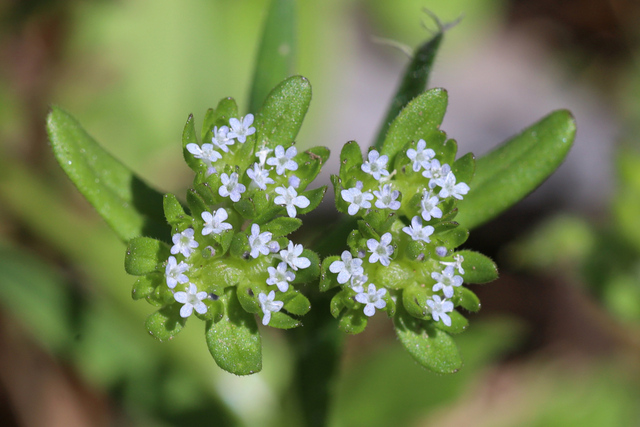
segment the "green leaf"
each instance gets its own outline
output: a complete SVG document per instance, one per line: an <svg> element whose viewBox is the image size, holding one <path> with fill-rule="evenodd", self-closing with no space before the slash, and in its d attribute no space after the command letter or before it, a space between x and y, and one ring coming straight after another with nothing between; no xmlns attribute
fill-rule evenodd
<svg viewBox="0 0 640 427"><path fill-rule="evenodd" d="M216 116L214 108L210 108L206 111L203 123L201 133L201 141L205 141L214 135L210 134L211 131L215 125Z"/></svg>
<svg viewBox="0 0 640 427"><path fill-rule="evenodd" d="M275 312L271 314L271 318L267 326L274 327L280 329L292 329L298 327L302 325L301 321L293 318L285 313L281 312Z"/></svg>
<svg viewBox="0 0 640 427"><path fill-rule="evenodd" d="M256 147L258 149L264 146L271 148L281 145L286 148L292 145L298 133L310 104L311 98L311 86L308 80L301 76L292 76L281 83L270 92L261 109L258 113L254 125L257 131L258 141Z"/></svg>
<svg viewBox="0 0 640 427"><path fill-rule="evenodd" d="M395 120L391 124L381 150L381 155L387 155L392 163L395 155L408 143L415 140L426 139L434 132L439 132L439 127L444 117L448 101L447 92L443 89L438 88L427 91L413 100L403 109Z"/></svg>
<svg viewBox="0 0 640 427"><path fill-rule="evenodd" d="M307 258L310 262L310 266L306 268L299 270L295 272L296 276L293 282L294 284L303 283L309 283L317 279L320 273L320 260L318 255L314 252L305 248L300 256Z"/></svg>
<svg viewBox="0 0 640 427"><path fill-rule="evenodd" d="M442 321L434 322L434 324L437 328L450 334L458 334L464 332L467 328L469 324L468 320L464 316L455 310L448 314L451 319L451 326L446 326Z"/></svg>
<svg viewBox="0 0 640 427"><path fill-rule="evenodd" d="M126 272L132 275L142 275L157 271L170 255L170 248L166 243L146 237L138 237L131 240L128 245L125 260L125 268Z"/></svg>
<svg viewBox="0 0 640 427"><path fill-rule="evenodd" d="M282 217L278 217L271 221L261 227L261 231L266 231L271 232L274 238L285 236L293 232L299 228L302 224L302 220L298 218Z"/></svg>
<svg viewBox="0 0 640 427"><path fill-rule="evenodd" d="M444 232L438 235L437 238L448 248L452 249L456 248L464 243L468 239L469 235L469 231L462 227L458 226L454 228Z"/></svg>
<svg viewBox="0 0 640 427"><path fill-rule="evenodd" d="M147 297L153 293L157 287L162 285L165 281L163 275L159 273L152 273L141 277L137 279L133 286L132 291L132 299L137 300Z"/></svg>
<svg viewBox="0 0 640 427"><path fill-rule="evenodd" d="M359 310L349 310L345 313L342 316L339 320L339 329L344 332L350 334L356 334L361 333L365 329L368 322L368 318L364 314L362 308Z"/></svg>
<svg viewBox="0 0 640 427"><path fill-rule="evenodd" d="M186 214L181 204L177 199L175 195L171 194L166 194L163 199L163 204L164 212L167 222L174 226L180 224L184 222L189 222L193 219Z"/></svg>
<svg viewBox="0 0 640 427"><path fill-rule="evenodd" d="M258 53L249 102L249 112L259 111L269 91L281 81L293 73L295 57L295 0L272 0L262 34L260 47Z"/></svg>
<svg viewBox="0 0 640 427"><path fill-rule="evenodd" d="M160 342L170 340L180 332L187 319L179 316L180 306L179 304L174 304L168 307L163 308L152 314L146 320L145 325L149 333Z"/></svg>
<svg viewBox="0 0 640 427"><path fill-rule="evenodd" d="M196 137L195 127L193 114L190 114L183 130L182 136L182 140L183 156L185 161L190 168L195 172L199 171L206 167L202 161L202 160L195 158L193 154L189 152L187 148L186 148L188 144L194 144L199 145L198 141Z"/></svg>
<svg viewBox="0 0 640 427"><path fill-rule="evenodd" d="M460 293L456 292L457 300L456 304L462 307L471 312L478 312L481 306L480 301L476 294L472 292L472 291L465 287L460 287Z"/></svg>
<svg viewBox="0 0 640 427"><path fill-rule="evenodd" d="M337 274L329 272L329 266L335 261L341 260L341 256L330 256L325 258L322 262L321 270L320 291L324 292L334 287L338 286L337 279Z"/></svg>
<svg viewBox="0 0 640 427"><path fill-rule="evenodd" d="M576 126L574 119L568 110L560 110L550 114L477 161L475 177L469 193L458 203L459 213L457 218L458 222L467 228L471 229L492 219L522 199L536 188L557 169L564 160L574 141Z"/></svg>
<svg viewBox="0 0 640 427"><path fill-rule="evenodd" d="M349 141L342 147L340 157L340 171L339 173L340 179L346 182L349 181L348 171L355 169L359 169L363 163L363 159L361 149L356 141Z"/></svg>
<svg viewBox="0 0 640 427"><path fill-rule="evenodd" d="M171 233L169 225L165 223L162 206L162 194L151 188L125 166L104 150L92 139L72 116L58 107L53 108L47 119L47 129L55 157L62 168L79 190L115 232L122 241L126 242L135 237L144 235L170 242Z"/></svg>
<svg viewBox="0 0 640 427"><path fill-rule="evenodd" d="M390 105L386 116L378 133L375 143L375 147L380 151L390 125L404 107L413 99L424 91L427 87L434 60L444 35L443 29L440 27L440 31L432 38L416 49L412 58L405 71L399 87Z"/></svg>
<svg viewBox="0 0 640 427"><path fill-rule="evenodd" d="M455 176L458 183L463 182L469 184L471 183L475 172L475 156L471 153L467 153L467 154L458 159L453 163L452 170Z"/></svg>
<svg viewBox="0 0 640 427"><path fill-rule="evenodd" d="M246 312L240 305L235 293L235 288L229 288L225 295L221 297L226 307L223 317L218 322L208 321L206 327L206 339L209 350L219 367L231 373L238 375L247 375L259 372L262 368L261 340L254 315Z"/></svg>
<svg viewBox="0 0 640 427"><path fill-rule="evenodd" d="M403 309L401 305L398 305L398 309L394 318L394 324L399 340L415 360L423 366L437 373L455 373L463 365L457 348L452 338L445 332L433 326L433 322L425 321L412 317Z"/></svg>
<svg viewBox="0 0 640 427"><path fill-rule="evenodd" d="M463 276L464 282L476 284L485 283L495 280L498 276L498 270L496 264L489 258L484 255L477 252L467 250L463 250L455 253L463 256L464 260L462 266L465 272Z"/></svg>
<svg viewBox="0 0 640 427"><path fill-rule="evenodd" d="M308 198L310 204L305 208L298 208L297 211L299 215L302 215L310 212L317 208L323 199L325 194L327 190L327 185L315 189L306 191L300 194Z"/></svg>
<svg viewBox="0 0 640 427"><path fill-rule="evenodd" d="M311 304L309 300L301 293L297 291L291 291L293 292L288 292L283 296L282 300L284 303L284 309L288 312L294 315L302 316L308 313L311 308Z"/></svg>

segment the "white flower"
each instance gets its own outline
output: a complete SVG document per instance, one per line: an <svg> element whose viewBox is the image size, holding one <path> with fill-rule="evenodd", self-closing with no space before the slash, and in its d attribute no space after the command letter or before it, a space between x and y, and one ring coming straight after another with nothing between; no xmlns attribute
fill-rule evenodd
<svg viewBox="0 0 640 427"><path fill-rule="evenodd" d="M367 240L367 246L371 254L369 258L369 263L374 263L378 261L384 266L389 266L390 262L390 255L393 254L394 250L390 244L392 240L392 236L391 233L385 233L381 238L379 242L375 239L371 239Z"/></svg>
<svg viewBox="0 0 640 427"><path fill-rule="evenodd" d="M385 169L388 161L388 156L384 155L382 156L375 150L371 150L368 154L368 160L363 163L361 167L362 171L371 175L377 180L381 180L381 176L386 176L390 173Z"/></svg>
<svg viewBox="0 0 640 427"><path fill-rule="evenodd" d="M386 305L386 301L384 301L383 297L386 293L388 291L384 288L377 290L375 284L369 284L367 292L362 292L358 293L355 297L356 301L360 303L365 304L364 310L364 314L369 317L373 316L375 313L375 309L383 309Z"/></svg>
<svg viewBox="0 0 640 427"><path fill-rule="evenodd" d="M269 154L269 153L273 151L272 149L268 148L264 145L262 148L255 153L255 156L259 158L259 163L262 167L264 165Z"/></svg>
<svg viewBox="0 0 640 427"><path fill-rule="evenodd" d="M251 257L256 258L260 255L258 254L268 255L271 251L271 244L278 242L271 242L272 236L272 232L266 232L260 233L260 229L259 225L254 223L251 228L251 234L248 238L249 244L251 249L250 253Z"/></svg>
<svg viewBox="0 0 640 427"><path fill-rule="evenodd" d="M364 292L364 286L369 278L365 275L363 274L361 275L355 275L351 277L350 281L350 285L353 290L357 293L361 293Z"/></svg>
<svg viewBox="0 0 640 427"><path fill-rule="evenodd" d="M341 195L344 200L349 203L348 211L349 215L355 215L361 209L367 209L371 207L370 201L375 197L369 192L362 192L363 184L361 181L357 181L356 187L348 189L341 190Z"/></svg>
<svg viewBox="0 0 640 427"><path fill-rule="evenodd" d="M413 161L413 171L418 172L421 167L426 169L429 168L431 161L435 156L434 150L430 149L425 150L426 146L426 142L422 139L420 139L417 145L417 149L415 150L411 148L407 150L407 157Z"/></svg>
<svg viewBox="0 0 640 427"><path fill-rule="evenodd" d="M267 325L270 321L272 312L279 312L282 308L284 304L282 301L274 301L275 297L275 293L273 290L267 295L261 292L258 296L259 301L264 315L262 321L262 325Z"/></svg>
<svg viewBox="0 0 640 427"><path fill-rule="evenodd" d="M422 220L418 215L412 218L410 227L404 227L402 230L407 234L414 240L418 241L418 240L430 243L430 237L434 231L434 227L430 226L422 227Z"/></svg>
<svg viewBox="0 0 640 427"><path fill-rule="evenodd" d="M228 137L229 128L226 126L222 126L219 130L216 125L212 131L214 135L212 138L212 144L219 148L225 153L229 151L227 146L234 145L234 140Z"/></svg>
<svg viewBox="0 0 640 427"><path fill-rule="evenodd" d="M262 165L258 163L253 163L253 169L248 169L247 174L252 181L254 185L263 190L267 189L266 185L275 183L273 179L269 177L269 170L263 169Z"/></svg>
<svg viewBox="0 0 640 427"><path fill-rule="evenodd" d="M428 221L432 218L442 218L442 210L436 206L440 203L440 199L430 191L429 192L425 191L421 200L421 214L424 220Z"/></svg>
<svg viewBox="0 0 640 427"><path fill-rule="evenodd" d="M430 309L432 316L433 320L436 321L442 320L443 323L447 326L451 326L451 320L450 316L446 313L453 311L454 307L453 303L445 299L443 301L437 294L431 297L433 298L427 300L426 303Z"/></svg>
<svg viewBox="0 0 640 427"><path fill-rule="evenodd" d="M454 260L455 261L451 262L440 261L440 263L447 266L451 266L455 269L457 269L459 273L463 275L465 272L464 268L462 266L463 261L464 263L464 258L461 254L456 254L453 256Z"/></svg>
<svg viewBox="0 0 640 427"><path fill-rule="evenodd" d="M308 258L299 256L302 254L304 247L300 244L295 244L291 241L289 241L287 249L281 250L279 254L282 260L288 264L295 272L299 269L297 268L304 269L310 266L312 264Z"/></svg>
<svg viewBox="0 0 640 427"><path fill-rule="evenodd" d="M274 153L275 157L271 157L266 160L266 163L271 166L276 166L276 173L280 175L284 174L286 170L294 171L298 169L298 165L296 161L292 160L297 154L297 149L293 146L289 147L285 152L284 148L280 144L275 148Z"/></svg>
<svg viewBox="0 0 640 427"><path fill-rule="evenodd" d="M187 258L190 256L193 251L193 249L199 246L198 242L195 241L194 236L194 232L193 228L188 228L182 232L174 234L172 237L173 245L170 251L174 255L180 253Z"/></svg>
<svg viewBox="0 0 640 427"><path fill-rule="evenodd" d="M363 274L364 270L362 266L363 261L358 258L353 258L349 251L344 251L341 256L342 261L333 261L329 267L329 270L333 273L338 273L337 280L339 284L344 284L353 276L358 276Z"/></svg>
<svg viewBox="0 0 640 427"><path fill-rule="evenodd" d="M274 204L279 205L286 206L287 213L291 218L295 218L297 213L296 207L301 208L305 208L309 206L310 202L307 197L303 196L298 196L297 191L291 186L287 188L286 189L284 186L275 188L275 192L279 195L274 198Z"/></svg>
<svg viewBox="0 0 640 427"><path fill-rule="evenodd" d="M234 171L230 176L223 172L220 177L222 184L219 189L219 195L223 197L229 197L233 202L237 202L241 199L241 194L246 191L246 187L242 184L238 183L238 174Z"/></svg>
<svg viewBox="0 0 640 427"><path fill-rule="evenodd" d="M208 296L207 292L197 292L197 286L190 282L187 292L175 292L174 297L177 302L184 304L180 311L180 316L187 319L192 313L194 308L199 314L203 314L207 312L207 306L201 301Z"/></svg>
<svg viewBox="0 0 640 427"><path fill-rule="evenodd" d="M188 282L189 280L187 276L184 273L188 271L190 267L188 264L182 261L178 264L174 256L169 256L165 272L167 286L172 289L179 283L183 284Z"/></svg>
<svg viewBox="0 0 640 427"><path fill-rule="evenodd" d="M232 229L232 225L224 221L228 219L228 215L227 211L223 208L219 208L214 212L202 212L201 216L204 222L204 227L202 230L202 235L215 234L219 234L227 230Z"/></svg>
<svg viewBox="0 0 640 427"><path fill-rule="evenodd" d="M286 262L280 262L276 268L272 267L268 267L269 278L265 281L269 285L276 285L281 292L286 292L289 287L289 283L295 279L295 274L287 269L288 267Z"/></svg>
<svg viewBox="0 0 640 427"><path fill-rule="evenodd" d="M460 276L454 274L455 271L453 266L447 266L442 273L432 272L431 277L438 282L431 288L434 292L438 291L442 289L445 297L450 298L454 295L454 287L459 287L463 282L463 278Z"/></svg>
<svg viewBox="0 0 640 427"><path fill-rule="evenodd" d="M386 184L378 191L373 191L373 193L377 198L375 206L380 209L387 209L397 210L401 207L401 203L396 199L400 196L400 192L397 190L391 190L391 184Z"/></svg>
<svg viewBox="0 0 640 427"><path fill-rule="evenodd" d="M215 162L223 157L218 152L213 149L214 145L206 143L201 147L194 143L186 144L187 149L195 158L203 160L208 167L207 175L210 175L217 172L213 164Z"/></svg>
<svg viewBox="0 0 640 427"><path fill-rule="evenodd" d="M459 200L463 200L462 196L467 194L470 188L467 184L463 182L456 184L456 180L455 176L452 172L448 172L444 178L441 177L435 180L436 185L442 187L439 193L439 197L444 198L451 196Z"/></svg>
<svg viewBox="0 0 640 427"><path fill-rule="evenodd" d="M442 165L440 163L436 158L430 162L429 167L425 167L425 169L422 173L423 177L430 178L429 188L434 188L436 185L436 180L444 176L452 170L448 164Z"/></svg>
<svg viewBox="0 0 640 427"><path fill-rule="evenodd" d="M231 139L237 139L240 143L244 143L246 141L246 137L255 133L256 131L255 127L251 127L255 117L251 114L249 114L240 120L234 118L230 118L229 123L232 129L228 132L227 137Z"/></svg>

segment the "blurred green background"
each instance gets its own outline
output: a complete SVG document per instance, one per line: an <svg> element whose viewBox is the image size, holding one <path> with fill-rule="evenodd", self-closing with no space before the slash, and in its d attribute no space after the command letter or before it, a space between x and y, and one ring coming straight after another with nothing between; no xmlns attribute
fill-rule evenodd
<svg viewBox="0 0 640 427"><path fill-rule="evenodd" d="M570 108L577 118L578 134L573 152L558 173L515 209L474 232L467 246L493 256L502 271L499 281L474 289L483 300L483 311L472 318L470 330L457 338L466 364L458 374L440 377L423 370L399 347L387 318L375 318L366 332L347 340L331 413L333 426L636 426L640 424L640 186L640 133L639 4L615 0L422 0L318 0L299 3L297 71L310 79L314 90L313 103L298 139L299 146L327 145L336 153L348 139L370 144L408 58L383 39L413 47L428 38L436 25L422 9L426 7L446 22L462 21L446 34L431 84L449 89L450 107L442 129L458 140L461 151L482 154L555 108ZM145 334L143 320L153 309L130 299L132 279L123 270L124 247L62 174L49 149L44 125L49 106L55 104L71 112L103 146L161 190L182 193L192 178L181 156L180 137L186 117L193 112L197 122L221 97L232 96L245 108L267 0L95 1L11 0L0 3L0 310L0 419L3 425L33 426L180 425L300 425L300 415L288 384L292 374L288 344L281 332L264 329L265 371L247 378L236 377L219 370L207 352L200 325L194 322L173 342L160 344ZM330 202L311 221L332 215ZM321 178L339 169L334 157Z"/></svg>

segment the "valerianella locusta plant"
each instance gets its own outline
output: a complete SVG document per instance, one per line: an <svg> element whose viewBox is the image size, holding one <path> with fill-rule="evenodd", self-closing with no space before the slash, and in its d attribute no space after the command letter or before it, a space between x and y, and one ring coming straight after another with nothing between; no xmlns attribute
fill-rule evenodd
<svg viewBox="0 0 640 427"><path fill-rule="evenodd" d="M342 147L340 175L331 177L335 190L335 202L338 210L354 219L354 228L347 240L348 249L323 261L320 287L323 292L335 287L341 288L331 301L331 312L339 321L339 328L348 333L358 333L364 330L370 317L382 310L392 317L401 342L420 363L436 371L449 372L458 369L461 362L450 334L462 332L469 324L459 309L475 312L479 309L479 299L463 283L478 283L493 280L498 273L493 262L479 253L456 249L467 240L469 232L454 221L458 211L457 204L470 191L476 161L471 153L456 159L457 143L440 130L439 104L446 106L446 92L440 88L423 93L408 105L393 122L380 150L370 149L364 160L358 143L351 142Z"/></svg>
<svg viewBox="0 0 640 427"><path fill-rule="evenodd" d="M284 329L294 328L301 324L299 318L310 310L310 301L296 289L300 284L312 281L319 276L320 260L315 253L286 238L302 225L301 216L316 208L324 195L326 187L310 190L306 189L329 156L329 150L321 146L300 152L293 144L292 130L301 123L304 113L295 112L289 117L282 115L283 94L293 91L308 92L308 82L302 77L292 77L276 88L259 113L239 116L234 99L227 98L206 113L200 142L196 138L193 116L189 117L183 133L183 156L195 174L193 185L186 193L186 206L171 194L164 195L164 213L172 231L172 245L147 237L134 238L129 243L126 260L127 272L141 276L133 286L133 299L143 299L160 308L145 322L149 333L160 340L172 339L190 318L196 317L206 322L206 338L211 353L222 368L237 374L249 374L261 369L261 345L256 323L256 315L263 325Z"/></svg>

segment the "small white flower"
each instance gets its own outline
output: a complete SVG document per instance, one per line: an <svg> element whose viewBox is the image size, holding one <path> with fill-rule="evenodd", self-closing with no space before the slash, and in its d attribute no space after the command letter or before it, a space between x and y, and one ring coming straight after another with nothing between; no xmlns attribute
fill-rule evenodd
<svg viewBox="0 0 640 427"><path fill-rule="evenodd" d="M368 160L363 163L361 167L362 171L371 175L377 180L381 180L381 176L386 176L390 173L385 169L387 165L388 160L388 156L384 155L382 156L375 150L371 150L368 154Z"/></svg>
<svg viewBox="0 0 640 427"><path fill-rule="evenodd" d="M363 274L364 270L362 266L363 261L358 258L353 258L349 251L344 251L341 256L342 261L333 261L329 267L329 270L333 273L338 273L337 280L339 284L344 284L353 276L358 276Z"/></svg>
<svg viewBox="0 0 640 427"><path fill-rule="evenodd" d="M229 146L234 144L234 140L228 137L229 128L226 126L222 126L219 130L216 125L212 131L214 135L212 138L212 144L226 153L229 151L228 145Z"/></svg>
<svg viewBox="0 0 640 427"><path fill-rule="evenodd" d="M364 310L364 314L369 317L373 316L375 313L375 309L381 309L386 306L386 302L383 298L387 291L384 287L378 290L374 284L369 284L367 292L362 292L358 293L355 297L356 301L360 303L365 304Z"/></svg>
<svg viewBox="0 0 640 427"><path fill-rule="evenodd" d="M459 200L463 200L462 196L467 194L470 188L467 184L463 182L456 184L456 180L455 176L452 172L448 172L446 176L442 178L435 179L435 184L441 187L441 189L439 193L439 197L444 198L451 196Z"/></svg>
<svg viewBox="0 0 640 427"><path fill-rule="evenodd" d="M378 191L373 191L373 193L377 198L375 206L380 209L386 209L397 210L401 207L401 203L396 199L400 196L400 192L397 190L392 190L391 184L386 184Z"/></svg>
<svg viewBox="0 0 640 427"><path fill-rule="evenodd" d="M172 289L179 283L182 284L187 283L189 280L187 276L184 273L188 271L190 267L188 264L182 261L178 264L174 256L169 256L165 272L167 286Z"/></svg>
<svg viewBox="0 0 640 427"><path fill-rule="evenodd" d="M447 266L451 266L455 269L457 269L460 274L464 275L465 271L463 267L462 266L463 261L464 263L464 258L461 254L456 254L453 256L454 260L455 261L451 262L440 261L440 263Z"/></svg>
<svg viewBox="0 0 640 427"><path fill-rule="evenodd" d="M463 279L461 276L455 275L455 271L453 266L447 266L442 273L432 272L431 277L438 282L433 286L432 290L436 292L442 289L445 297L450 298L454 295L454 287L458 287L462 285Z"/></svg>
<svg viewBox="0 0 640 427"><path fill-rule="evenodd" d="M194 143L191 143L186 146L187 149L195 158L203 160L208 167L207 176L217 172L212 164L223 157L218 152L213 149L214 145L206 143L201 147Z"/></svg>
<svg viewBox="0 0 640 427"><path fill-rule="evenodd" d="M276 166L276 173L280 175L284 174L286 170L294 171L298 169L298 163L292 159L297 155L297 149L293 146L289 147L285 152L284 148L280 144L275 148L274 153L275 157L271 157L266 160L266 163L271 166Z"/></svg>
<svg viewBox="0 0 640 427"><path fill-rule="evenodd" d="M259 158L259 162L260 166L264 166L264 165L269 154L269 153L273 151L272 149L268 148L264 145L262 148L255 153L255 156Z"/></svg>
<svg viewBox="0 0 640 427"><path fill-rule="evenodd" d="M267 189L266 185L275 183L273 179L269 177L269 170L263 168L261 164L257 163L253 163L253 168L247 169L247 174L252 181L252 185L254 185L263 190Z"/></svg>
<svg viewBox="0 0 640 427"><path fill-rule="evenodd" d="M258 254L268 255L271 251L271 244L276 242L272 242L272 232L265 232L261 233L259 225L254 223L251 228L251 234L248 238L249 244L251 249L250 253L251 257L256 258L260 255Z"/></svg>
<svg viewBox="0 0 640 427"><path fill-rule="evenodd" d="M453 303L445 299L441 300L440 296L434 295L432 299L428 299L426 302L431 312L433 320L436 321L442 320L443 323L447 326L451 326L451 320L450 316L446 313L453 311L454 307Z"/></svg>
<svg viewBox="0 0 640 427"><path fill-rule="evenodd" d="M284 304L282 301L274 301L275 297L275 291L272 290L268 295L261 292L258 296L259 301L264 315L263 314L262 324L267 326L270 321L271 317L271 313L275 312L279 312L282 308Z"/></svg>
<svg viewBox="0 0 640 427"><path fill-rule="evenodd" d="M208 296L207 292L197 292L197 286L190 282L187 292L175 292L174 297L177 302L184 304L180 311L180 316L187 319L192 313L194 308L199 314L203 314L207 312L207 307L202 300Z"/></svg>
<svg viewBox="0 0 640 427"><path fill-rule="evenodd" d="M246 137L255 133L256 131L255 127L251 126L254 120L254 116L251 114L249 114L240 120L232 117L229 121L231 128L226 137L233 139L237 139L240 143L244 143L246 141Z"/></svg>
<svg viewBox="0 0 640 427"><path fill-rule="evenodd" d="M194 232L193 228L188 228L182 232L174 234L172 237L173 245L170 251L174 255L180 253L187 258L190 256L193 251L193 249L199 246L198 242L195 241L194 236Z"/></svg>
<svg viewBox="0 0 640 427"><path fill-rule="evenodd" d="M279 195L274 198L274 204L279 205L286 206L287 213L291 218L295 218L297 213L296 207L301 208L305 208L309 206L310 202L307 197L303 196L298 196L297 191L291 186L287 188L286 189L284 186L275 188L275 192Z"/></svg>
<svg viewBox="0 0 640 427"><path fill-rule="evenodd" d="M215 234L219 234L227 230L232 229L232 225L224 221L228 219L228 215L227 211L223 208L219 208L214 212L202 212L201 215L205 225L202 231L202 235Z"/></svg>
<svg viewBox="0 0 640 427"><path fill-rule="evenodd" d="M437 206L440 202L439 198L431 192L425 191L421 200L421 214L424 220L427 221L431 220L431 218L442 218L442 210Z"/></svg>
<svg viewBox="0 0 640 427"><path fill-rule="evenodd" d="M429 184L429 188L433 189L436 185L436 180L444 176L449 173L451 169L448 164L442 165L440 163L436 158L430 162L429 167L425 167L425 169L422 173L423 177L430 178Z"/></svg>
<svg viewBox="0 0 640 427"><path fill-rule="evenodd" d="M238 174L234 171L230 176L223 172L220 177L222 184L219 189L219 195L223 197L229 197L233 202L237 202L241 199L241 194L246 191L246 187L242 184L238 183Z"/></svg>
<svg viewBox="0 0 640 427"><path fill-rule="evenodd" d="M430 237L434 231L434 227L430 226L422 227L422 220L418 215L412 218L410 227L404 227L402 230L411 237L414 241L423 241L429 243L430 241Z"/></svg>
<svg viewBox="0 0 640 427"><path fill-rule="evenodd" d="M350 285L353 290L357 293L361 293L364 292L364 286L369 278L365 275L363 274L361 275L355 275L351 277L350 281Z"/></svg>
<svg viewBox="0 0 640 427"><path fill-rule="evenodd" d="M297 268L304 269L310 266L312 264L308 258L300 256L305 248L300 244L295 244L291 241L289 241L287 249L281 250L279 254L282 260L288 264L295 272L299 269Z"/></svg>
<svg viewBox="0 0 640 427"><path fill-rule="evenodd" d="M356 215L360 209L367 209L371 207L370 201L375 197L369 192L362 192L363 184L361 181L357 181L356 186L357 187L346 189L341 190L341 195L344 201L350 203L348 210L349 215Z"/></svg>
<svg viewBox="0 0 640 427"><path fill-rule="evenodd" d="M426 149L426 143L423 139L419 139L417 146L417 149L415 150L411 148L407 150L407 157L413 161L413 171L418 172L422 168L426 169L430 167L431 160L436 156L435 152L431 149Z"/></svg>
<svg viewBox="0 0 640 427"><path fill-rule="evenodd" d="M269 278L265 281L269 285L276 285L279 291L283 292L287 291L289 287L289 283L295 279L295 274L287 269L288 267L286 262L280 262L276 268L272 267L268 267Z"/></svg>
<svg viewBox="0 0 640 427"><path fill-rule="evenodd" d="M394 251L393 246L390 245L392 238L391 233L385 233L381 238L379 242L375 239L371 239L367 240L367 246L371 254L369 258L369 263L374 263L378 261L384 266L389 266L390 262L390 256Z"/></svg>

